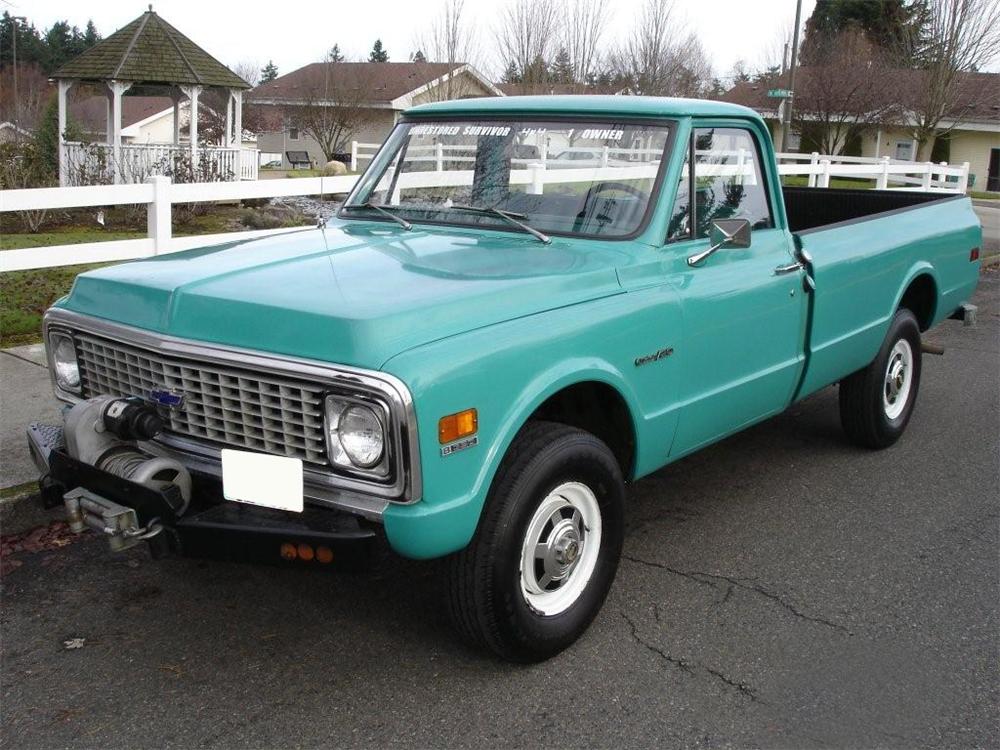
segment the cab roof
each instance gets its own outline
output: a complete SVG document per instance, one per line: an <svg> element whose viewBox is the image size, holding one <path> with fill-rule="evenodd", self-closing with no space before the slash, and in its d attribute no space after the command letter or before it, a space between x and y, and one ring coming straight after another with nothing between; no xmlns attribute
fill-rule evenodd
<svg viewBox="0 0 1000 750"><path fill-rule="evenodd" d="M416 118L462 115L488 116L503 115L556 115L658 117L737 117L760 120L760 115L750 108L725 102L694 99L657 97L595 95L552 95L548 96L522 96L475 98L423 104L404 111L404 116Z"/></svg>

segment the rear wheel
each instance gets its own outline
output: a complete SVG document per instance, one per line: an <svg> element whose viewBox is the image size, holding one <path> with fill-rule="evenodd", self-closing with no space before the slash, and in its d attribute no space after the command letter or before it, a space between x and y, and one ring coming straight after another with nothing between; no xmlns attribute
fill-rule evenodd
<svg viewBox="0 0 1000 750"><path fill-rule="evenodd" d="M902 434L912 414L919 387L921 371L921 343L919 326L913 313L907 309L901 309L896 312L879 353L872 363L842 381L840 387L840 410L842 426L849 439L860 446L875 449L888 447L897 441Z"/></svg>
<svg viewBox="0 0 1000 750"><path fill-rule="evenodd" d="M449 611L456 626L468 639L511 661L531 662L547 659L570 645L584 632L599 611L615 576L622 544L624 484L618 464L606 444L587 432L560 424L539 422L529 424L516 439L495 478L476 536L467 548L448 561Z"/></svg>

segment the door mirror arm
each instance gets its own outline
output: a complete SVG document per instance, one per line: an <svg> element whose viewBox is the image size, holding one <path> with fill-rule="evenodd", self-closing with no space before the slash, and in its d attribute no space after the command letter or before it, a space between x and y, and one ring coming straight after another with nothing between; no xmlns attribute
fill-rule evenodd
<svg viewBox="0 0 1000 750"><path fill-rule="evenodd" d="M751 247L751 225L748 219L720 219L712 222L710 233L710 248L687 258L687 264L692 267L696 267L716 252L724 247L741 248Z"/></svg>

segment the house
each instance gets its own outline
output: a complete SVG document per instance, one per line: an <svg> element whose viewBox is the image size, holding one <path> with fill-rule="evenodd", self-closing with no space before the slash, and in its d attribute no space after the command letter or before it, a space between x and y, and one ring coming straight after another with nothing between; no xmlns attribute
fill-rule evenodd
<svg viewBox="0 0 1000 750"><path fill-rule="evenodd" d="M340 159L349 153L351 141L382 143L403 111L414 105L445 99L503 95L499 89L470 64L417 62L397 63L359 63L337 62L310 64L253 89L248 97L261 110L260 117L267 125L258 135L258 146L262 152L281 153L282 168L290 168L287 151L306 151L314 164L321 165L327 161L323 147L307 130L310 114L324 108L331 122L328 144Z"/></svg>
<svg viewBox="0 0 1000 750"><path fill-rule="evenodd" d="M964 77L950 115L939 124L942 130L951 129L945 138L938 138L932 153L932 160L960 164L970 162L969 184L971 189L1000 191L1000 73L971 73ZM859 138L842 148L845 155L912 161L917 158L918 146L911 129L912 115L905 114L907 102L917 101L921 91L923 72L916 70L895 70L892 75L903 112L887 125L869 128ZM769 89L786 87L787 82L784 76L771 80L739 82L719 98L753 108L765 119L775 140L781 130L779 100L768 96ZM784 148L787 152L816 150L801 133L793 132ZM795 119L805 123L817 119L809 114L809 104L803 92L795 101ZM811 68L799 68L796 88L801 92L807 91Z"/></svg>
<svg viewBox="0 0 1000 750"><path fill-rule="evenodd" d="M610 85L567 83L535 83L498 83L497 87L507 96L532 95L626 95L630 93L627 87Z"/></svg>
<svg viewBox="0 0 1000 750"><path fill-rule="evenodd" d="M31 132L23 127L18 127L14 122L4 121L0 123L0 144L7 143L13 143L19 141L23 141L31 138Z"/></svg>
<svg viewBox="0 0 1000 750"><path fill-rule="evenodd" d="M121 136L123 144L154 144L171 143L174 132L174 100L168 96L145 96L138 95L122 97L122 123ZM87 140L104 140L107 120L107 97L96 95L68 103L69 119ZM190 118L190 102L184 99L178 105L180 124L180 143L189 143L188 130ZM244 148L256 149L255 136L244 130L242 142Z"/></svg>

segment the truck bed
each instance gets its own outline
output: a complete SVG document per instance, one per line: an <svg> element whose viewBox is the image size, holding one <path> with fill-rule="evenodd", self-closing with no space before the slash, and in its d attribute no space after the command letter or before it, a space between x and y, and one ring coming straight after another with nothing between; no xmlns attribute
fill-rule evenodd
<svg viewBox="0 0 1000 750"><path fill-rule="evenodd" d="M979 263L972 251L981 244L981 229L969 199L962 195L942 195L917 192L784 188L789 223L797 246L810 257L815 290L810 299L807 351L808 364L799 395L810 393L868 364L878 352L891 319L905 291L916 282L916 295L926 301L916 306L918 321L924 330L940 322L970 298L978 279Z"/></svg>
<svg viewBox="0 0 1000 750"><path fill-rule="evenodd" d="M790 231L801 233L831 225L860 219L877 214L893 211L897 211L932 202L951 200L960 196L904 191L856 189L839 189L796 187L782 187Z"/></svg>

